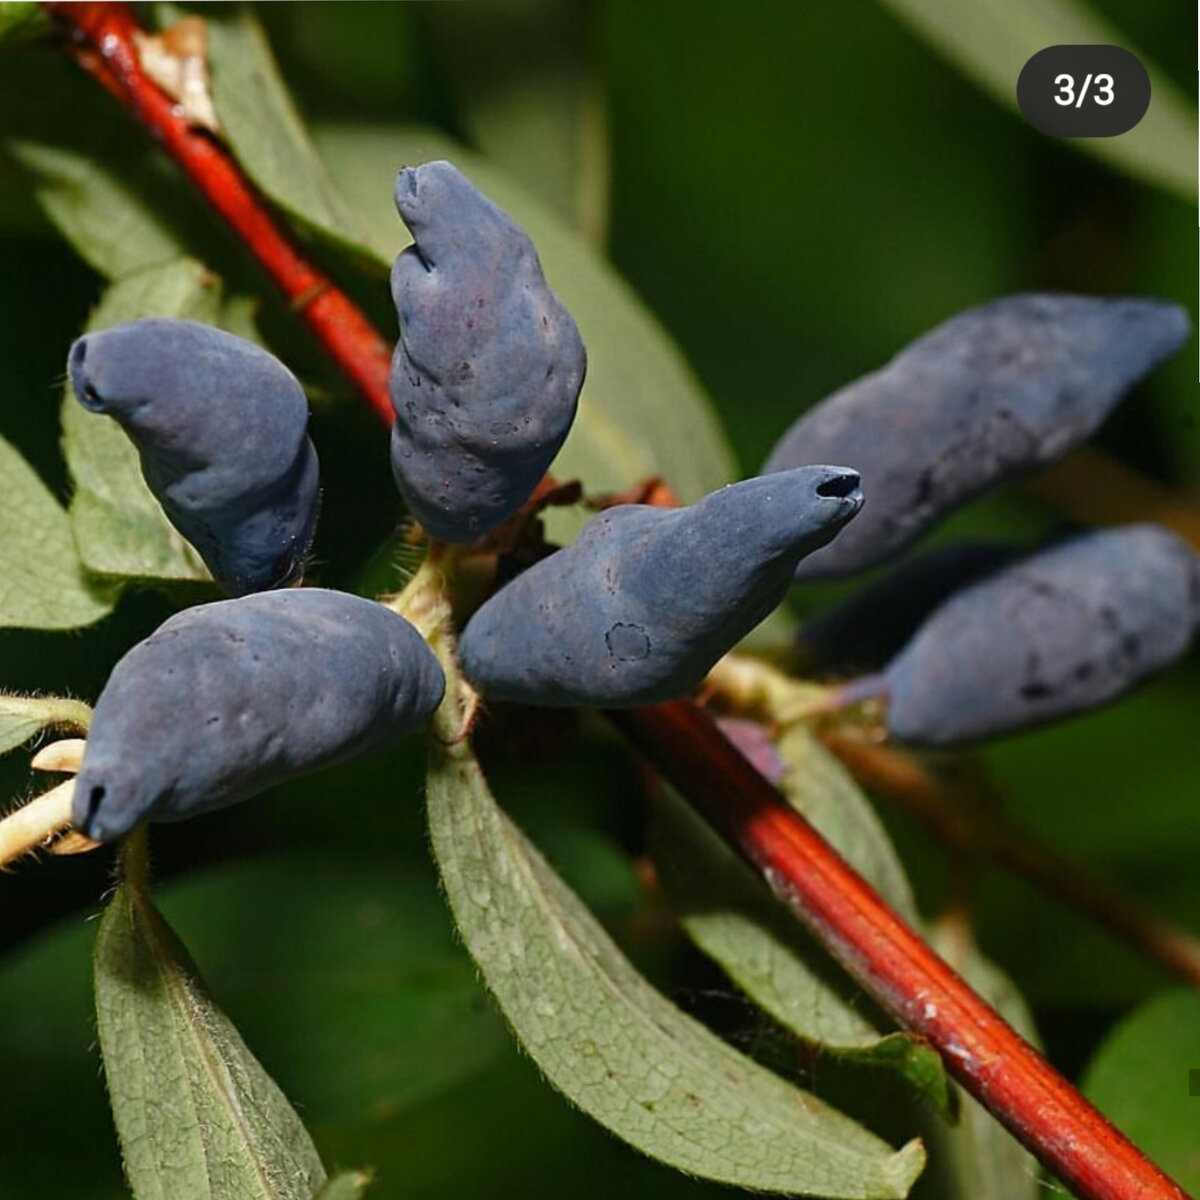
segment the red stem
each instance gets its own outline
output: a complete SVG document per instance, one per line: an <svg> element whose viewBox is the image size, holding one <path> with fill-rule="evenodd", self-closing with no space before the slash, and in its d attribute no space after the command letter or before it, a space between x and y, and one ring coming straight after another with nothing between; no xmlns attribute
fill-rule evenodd
<svg viewBox="0 0 1200 1200"><path fill-rule="evenodd" d="M783 799L721 734L709 716L688 701L612 714L617 725L769 882L775 892L872 997L904 1027L927 1038L938 1049L951 1072L1051 1170L1071 1186L1081 1200L1188 1200L1184 1195L935 954ZM150 130L270 275L373 410L390 425L392 417L387 388L389 348L350 299L308 263L224 148L207 134L188 127L175 106L141 71L133 35L138 27L125 3L45 3L67 33L74 56Z"/></svg>
<svg viewBox="0 0 1200 1200"><path fill-rule="evenodd" d="M615 724L766 880L778 898L799 918L868 994L905 1028L928 1039L939 1050L951 1074L1080 1197L1113 1200L1185 1197L1185 1193L1161 1172L894 913L881 898L729 743L706 712L687 700L608 714Z"/></svg>

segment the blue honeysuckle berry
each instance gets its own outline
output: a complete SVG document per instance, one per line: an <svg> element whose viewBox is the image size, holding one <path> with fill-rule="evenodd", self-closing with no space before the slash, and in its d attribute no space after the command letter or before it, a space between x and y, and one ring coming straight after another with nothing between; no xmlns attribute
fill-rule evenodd
<svg viewBox="0 0 1200 1200"><path fill-rule="evenodd" d="M682 695L697 685L716 661L776 607L785 595L798 560L829 541L863 503L856 471L823 465L752 479L716 491L691 507L672 509L622 504L593 517L575 542L538 563L491 597L467 623L459 647L464 671L486 696L540 705L623 706L655 702Z"/></svg>
<svg viewBox="0 0 1200 1200"><path fill-rule="evenodd" d="M1089 297L1060 294L1025 294L1003 298L963 312L914 342L884 367L854 382L813 407L792 425L768 458L763 471L788 469L812 462L843 461L858 466L868 500L858 521L829 547L805 560L796 573L800 580L847 575L888 560L956 508L1000 481L1033 471L1060 458L1096 431L1133 383L1179 349L1189 332L1189 319L1182 307L1155 299Z"/></svg>
<svg viewBox="0 0 1200 1200"><path fill-rule="evenodd" d="M74 825L96 841L110 841L143 820L174 821L238 802L299 774L392 745L427 721L441 701L446 681L439 664L419 633L405 620L381 604L334 590L295 588L200 605L175 615L118 661L97 702L75 791Z"/></svg>
<svg viewBox="0 0 1200 1200"><path fill-rule="evenodd" d="M1142 524L1081 534L1017 562L960 591L935 610L904 649L884 668L889 726L897 740L916 745L949 746L997 736L1089 710L1118 697L1179 659L1188 648L1200 618L1200 566L1194 552L1178 537L1160 525Z"/></svg>
<svg viewBox="0 0 1200 1200"><path fill-rule="evenodd" d="M137 446L144 478L174 526L195 547L219 586L228 594L239 595L290 584L301 574L314 532L319 503L318 457L307 434L309 412L304 392L292 373L272 355L252 343L205 324L179 319L152 318L133 321L80 337L71 347L67 366L73 390L85 409L114 417Z"/></svg>
<svg viewBox="0 0 1200 1200"><path fill-rule="evenodd" d="M400 171L396 184L396 205L415 242L395 262L390 282L401 329L389 381L395 416L391 453L394 478L410 511L433 538L453 543L484 535L514 513L531 494L565 440L573 421L586 367L585 349L574 320L546 283L536 251L527 234L448 162L438 161Z"/></svg>

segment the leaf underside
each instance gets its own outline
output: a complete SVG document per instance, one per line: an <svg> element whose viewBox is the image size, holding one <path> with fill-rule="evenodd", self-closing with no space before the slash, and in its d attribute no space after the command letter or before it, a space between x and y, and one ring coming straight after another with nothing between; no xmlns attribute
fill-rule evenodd
<svg viewBox="0 0 1200 1200"><path fill-rule="evenodd" d="M947 1114L953 1113L952 1093L939 1056L925 1041L886 1028L886 1018L876 1013L822 950L759 880L682 800L668 792L654 808L651 829L651 852L667 897L693 943L724 970L745 993L784 1028L809 1043L837 1055L898 1070ZM788 771L780 785L784 795L908 921L916 919L912 896L901 865L876 815L855 782L803 726L795 727L784 735L777 747Z"/></svg>
<svg viewBox="0 0 1200 1200"><path fill-rule="evenodd" d="M751 1189L835 1197L904 1196L923 1165L924 1154L917 1141L896 1152L861 1126L743 1056L669 1002L638 973L589 912L496 805L467 745L434 742L428 788L430 831L446 892L462 937L520 1041L555 1087L600 1123L643 1152L688 1173Z"/></svg>

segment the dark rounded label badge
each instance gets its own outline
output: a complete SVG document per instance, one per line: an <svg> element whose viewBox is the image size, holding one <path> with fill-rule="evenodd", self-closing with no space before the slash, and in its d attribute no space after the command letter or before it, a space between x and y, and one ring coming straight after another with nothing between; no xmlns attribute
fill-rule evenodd
<svg viewBox="0 0 1200 1200"><path fill-rule="evenodd" d="M1017 101L1022 114L1039 132L1056 137L1113 137L1129 131L1144 117L1151 99L1151 83L1145 67L1132 52L1114 45L1055 45L1039 51L1026 62L1017 81Z"/></svg>

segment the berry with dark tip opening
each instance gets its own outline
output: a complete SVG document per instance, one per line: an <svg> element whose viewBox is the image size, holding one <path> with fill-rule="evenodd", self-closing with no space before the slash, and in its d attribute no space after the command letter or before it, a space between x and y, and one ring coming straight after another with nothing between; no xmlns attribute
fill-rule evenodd
<svg viewBox="0 0 1200 1200"><path fill-rule="evenodd" d="M300 384L285 366L259 346L208 325L181 319L151 318L129 322L78 338L69 353L69 379L84 408L116 418L137 447L145 480L174 526L196 549L221 589L236 596L289 584L301 574L315 528L319 499L318 460L307 434L308 404Z"/></svg>
<svg viewBox="0 0 1200 1200"><path fill-rule="evenodd" d="M1168 667L1185 653L1200 619L1200 564L1191 549L1173 533L1155 524L1142 524L1082 534L1018 562L959 592L938 609L882 674L889 695L888 724L896 739L915 745L948 746L993 737L1092 709L1126 693L1142 680Z"/></svg>
<svg viewBox="0 0 1200 1200"><path fill-rule="evenodd" d="M1015 546L996 543L951 543L909 558L881 579L859 590L839 605L805 623L797 637L797 648L807 668L818 670L841 669L872 670L881 667L903 648L927 617L956 591L1013 561L1020 553Z"/></svg>
<svg viewBox="0 0 1200 1200"><path fill-rule="evenodd" d="M840 467L811 467L731 484L686 508L668 509L622 504L593 517L575 542L538 563L487 600L466 625L459 647L464 672L489 697L540 705L615 707L656 702L682 695L699 684L714 663L781 602L800 558L828 542L863 503L856 472Z"/></svg>
<svg viewBox="0 0 1200 1200"><path fill-rule="evenodd" d="M801 416L778 443L763 470L790 469L810 462L845 461L860 468L868 501L860 518L837 541L799 566L798 580L840 576L862 570L893 557L939 520L992 485L1054 462L1096 431L1132 384L1179 349L1189 332L1189 319L1182 307L1154 299L1030 294L1007 297L963 312L917 340L881 369L845 387Z"/></svg>
<svg viewBox="0 0 1200 1200"><path fill-rule="evenodd" d="M410 511L435 540L461 542L483 535L512 515L531 494L563 443L572 424L586 368L585 348L572 317L546 284L535 248L526 233L449 163L438 161L400 171L396 184L396 205L415 242L395 262L390 282L401 328L389 380L395 416L391 453L394 478Z"/></svg>
<svg viewBox="0 0 1200 1200"><path fill-rule="evenodd" d="M86 836L102 842L121 836L141 820L173 821L232 804L305 772L392 745L427 721L442 699L445 683L442 669L418 632L394 611L372 601L332 590L297 588L200 605L175 615L117 662L96 705L75 790L73 822Z"/></svg>

